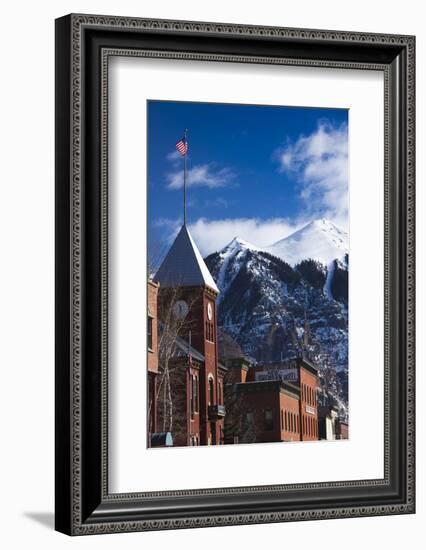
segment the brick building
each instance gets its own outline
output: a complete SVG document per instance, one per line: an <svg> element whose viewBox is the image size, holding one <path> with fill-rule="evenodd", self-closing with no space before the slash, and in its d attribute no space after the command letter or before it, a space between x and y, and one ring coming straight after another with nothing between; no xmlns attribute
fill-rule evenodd
<svg viewBox="0 0 426 550"><path fill-rule="evenodd" d="M299 407L300 391L294 386L281 381L272 380L261 382L246 382L227 386L226 393L227 415L225 421L225 443L252 443L257 442L261 443L279 441L291 441L300 440L300 432Z"/></svg>
<svg viewBox="0 0 426 550"><path fill-rule="evenodd" d="M318 409L317 396L318 372L315 366L305 358L298 358L288 361L252 367L247 360L242 358L230 361L228 368L226 391L227 416L225 420L225 442L232 443L266 442L279 441L310 441L318 439Z"/></svg>
<svg viewBox="0 0 426 550"><path fill-rule="evenodd" d="M175 445L214 445L223 443L223 421L225 413L224 400L224 375L226 370L223 366L219 366L217 336L217 316L216 301L219 291L186 226L184 224L153 279L159 285L158 298L158 309L160 342L159 357L167 367L172 380L170 384L172 395L168 399L173 401L173 426L171 430ZM168 419L163 418L162 426L167 425ZM164 408L157 405L159 415Z"/></svg>
<svg viewBox="0 0 426 550"><path fill-rule="evenodd" d="M148 317L147 320L147 345L148 381L148 445L150 445L152 434L157 432L157 405L156 401L158 369L158 324L157 303L158 291L159 285L149 279L147 287Z"/></svg>
<svg viewBox="0 0 426 550"><path fill-rule="evenodd" d="M255 365L242 356L241 348L233 356L227 355L226 366L219 362L216 301L219 291L187 228L184 224L152 281L148 282L148 445L160 445L189 446L283 441L312 441L320 439L344 439L348 437L348 425L339 418L336 410L318 405L318 369L306 357Z"/></svg>
<svg viewBox="0 0 426 550"><path fill-rule="evenodd" d="M338 419L336 423L336 439L348 439L349 437L349 428L348 423Z"/></svg>

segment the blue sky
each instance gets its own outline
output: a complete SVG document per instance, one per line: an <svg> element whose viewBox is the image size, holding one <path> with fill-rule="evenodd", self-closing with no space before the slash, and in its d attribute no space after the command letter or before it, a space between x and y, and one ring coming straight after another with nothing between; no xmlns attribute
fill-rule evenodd
<svg viewBox="0 0 426 550"><path fill-rule="evenodd" d="M183 221L183 160L176 151L175 144L183 135L184 129L188 128L187 224L203 255L223 247L236 235L258 246L265 246L279 240L313 219L324 216L347 230L348 186L348 111L343 109L334 109L178 102L148 101L148 240L151 258L160 257L167 248Z"/></svg>

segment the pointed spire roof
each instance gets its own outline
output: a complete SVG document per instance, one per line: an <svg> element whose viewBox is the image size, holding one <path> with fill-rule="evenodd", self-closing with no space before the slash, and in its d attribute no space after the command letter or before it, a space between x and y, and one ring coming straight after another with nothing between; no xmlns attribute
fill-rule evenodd
<svg viewBox="0 0 426 550"><path fill-rule="evenodd" d="M205 286L219 294L219 290L200 253L186 225L183 225L156 274L154 280L159 283L161 287L182 286Z"/></svg>

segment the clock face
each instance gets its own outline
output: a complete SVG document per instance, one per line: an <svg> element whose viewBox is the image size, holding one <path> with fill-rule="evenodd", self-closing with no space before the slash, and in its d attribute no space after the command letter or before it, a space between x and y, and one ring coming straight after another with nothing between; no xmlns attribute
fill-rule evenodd
<svg viewBox="0 0 426 550"><path fill-rule="evenodd" d="M177 300L173 307L173 313L176 318L180 319L184 319L188 313L189 309L187 303L183 300Z"/></svg>
<svg viewBox="0 0 426 550"><path fill-rule="evenodd" d="M210 321L212 320L213 312L211 303L209 301L207 308L207 313L209 322Z"/></svg>

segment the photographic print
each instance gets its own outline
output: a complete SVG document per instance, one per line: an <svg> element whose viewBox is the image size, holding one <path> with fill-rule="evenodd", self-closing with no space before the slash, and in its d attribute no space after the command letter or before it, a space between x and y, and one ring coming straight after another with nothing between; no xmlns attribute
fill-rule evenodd
<svg viewBox="0 0 426 550"><path fill-rule="evenodd" d="M148 447L161 447L342 440L349 438L348 289L349 264L348 175L348 109L183 102L148 100L148 182L148 332L147 369Z"/></svg>

